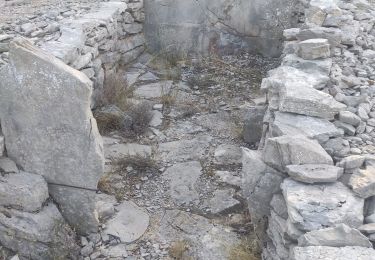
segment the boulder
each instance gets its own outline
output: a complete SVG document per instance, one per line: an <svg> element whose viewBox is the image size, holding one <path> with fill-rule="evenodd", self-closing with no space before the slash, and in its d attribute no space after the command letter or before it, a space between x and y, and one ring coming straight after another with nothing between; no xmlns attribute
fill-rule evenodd
<svg viewBox="0 0 375 260"><path fill-rule="evenodd" d="M73 232L65 222L58 209L54 204L50 203L39 211L34 213L24 212L12 209L0 208L0 243L4 246L16 252L25 259L44 260L60 258L65 259L76 259L79 251L75 241L75 236Z"/></svg>
<svg viewBox="0 0 375 260"><path fill-rule="evenodd" d="M353 174L352 175L349 181L349 185L353 190L358 195L363 198L367 198L373 196L375 196L375 167L373 166L368 166L370 167L366 167L366 169L362 170L362 169L357 171Z"/></svg>
<svg viewBox="0 0 375 260"><path fill-rule="evenodd" d="M147 229L149 224L149 217L146 211L138 206L132 202L128 201L123 201L120 205L116 207L117 213L115 216L106 223L106 227L101 234L110 235L118 238L121 243L130 243L140 238L144 233Z"/></svg>
<svg viewBox="0 0 375 260"><path fill-rule="evenodd" d="M0 206L12 207L13 208L30 212L33 212L41 209L43 204L47 199L49 197L47 184L42 176L25 172L21 172L16 174L5 174L3 177L0 173Z"/></svg>
<svg viewBox="0 0 375 260"><path fill-rule="evenodd" d="M289 178L284 181L281 186L288 210L288 220L298 228L303 231L311 231L333 226L342 223L354 228L359 227L363 222L363 218L364 200L356 196L351 190L341 183L339 182L327 184L317 184L313 185L297 182Z"/></svg>
<svg viewBox="0 0 375 260"><path fill-rule="evenodd" d="M332 137L336 137L341 135L340 131L335 127L332 123L325 119L307 116L289 113L277 112L275 114L275 119L270 126L270 130L273 137L276 137L286 135L294 136L298 135L302 135L312 139L316 139L320 142L324 142L328 141Z"/></svg>
<svg viewBox="0 0 375 260"><path fill-rule="evenodd" d="M316 259L323 260L333 260L331 259L349 260L357 259L364 260L371 260L374 258L375 250L371 248L361 247L341 247L315 246L309 246L307 247L295 247L292 251L290 260L312 260Z"/></svg>
<svg viewBox="0 0 375 260"><path fill-rule="evenodd" d="M325 164L332 165L333 163L332 159L320 145L317 141L306 138L302 136L283 136L279 137L269 138L266 143L263 153L263 158L265 163L281 171L285 172L287 164L288 165L315 164Z"/></svg>
<svg viewBox="0 0 375 260"><path fill-rule="evenodd" d="M249 207L254 215L256 214L260 217L269 214L269 205L274 194L280 192L280 185L285 176L265 164L262 159L261 152L243 148L242 163L242 178L243 182L241 186L244 196L247 200Z"/></svg>
<svg viewBox="0 0 375 260"><path fill-rule="evenodd" d="M316 27L311 27L313 28L302 29L296 36L299 41L304 41L310 39L327 39L331 47L335 47L341 43L343 36L343 34L341 30L337 28Z"/></svg>
<svg viewBox="0 0 375 260"><path fill-rule="evenodd" d="M370 248L372 245L368 238L362 234L359 230L352 228L344 224L338 224L336 226L318 230L311 231L301 236L298 240L298 245L303 247L310 246L325 246L336 247L355 246L366 247Z"/></svg>
<svg viewBox="0 0 375 260"><path fill-rule="evenodd" d="M319 73L325 76L327 76L330 74L332 65L332 59L329 58L321 60L306 60L299 57L295 54L288 54L283 58L282 63L283 66L287 66L296 68L304 72L314 74Z"/></svg>
<svg viewBox="0 0 375 260"><path fill-rule="evenodd" d="M287 171L289 176L294 180L306 183L325 183L334 182L341 177L343 173L343 169L341 168L330 165L318 164L306 164L304 165L290 165L286 166Z"/></svg>
<svg viewBox="0 0 375 260"><path fill-rule="evenodd" d="M103 173L104 163L102 140L99 134L95 120L90 109L90 100L92 89L92 82L83 74L71 68L58 59L33 46L26 40L20 39L10 42L9 63L0 73L0 116L2 120L2 129L5 137L8 155L27 172L43 175L47 182L96 189L98 180Z"/></svg>
<svg viewBox="0 0 375 260"><path fill-rule="evenodd" d="M361 118L359 117L355 114L349 111L340 111L339 116L339 120L343 122L357 127L361 122Z"/></svg>
<svg viewBox="0 0 375 260"><path fill-rule="evenodd" d="M308 39L310 40L300 41L299 46L298 55L302 58L307 60L322 59L330 57L330 47L329 43L327 39Z"/></svg>
<svg viewBox="0 0 375 260"><path fill-rule="evenodd" d="M364 165L365 158L364 156L358 155L352 155L344 158L336 164L336 166L344 168L346 172L347 171L351 172L355 169L362 167L363 163Z"/></svg>

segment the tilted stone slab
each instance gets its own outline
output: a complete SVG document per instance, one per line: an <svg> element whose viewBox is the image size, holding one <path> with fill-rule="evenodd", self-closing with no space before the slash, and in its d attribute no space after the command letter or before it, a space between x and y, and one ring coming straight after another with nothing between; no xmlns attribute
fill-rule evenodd
<svg viewBox="0 0 375 260"><path fill-rule="evenodd" d="M335 166L330 165L318 164L306 164L304 165L290 165L286 167L289 176L293 179L301 182L313 184L311 183L326 183L338 181L336 180L341 177L343 173L343 169Z"/></svg>
<svg viewBox="0 0 375 260"><path fill-rule="evenodd" d="M329 58L321 60L306 60L299 57L295 54L288 54L283 58L282 65L284 66L288 66L296 68L307 73L314 73L312 74L320 73L326 76L329 76L331 70L332 64L332 59Z"/></svg>
<svg viewBox="0 0 375 260"><path fill-rule="evenodd" d="M42 176L25 172L21 172L16 174L6 174L2 177L0 173L0 206L7 206L21 210L27 211L31 212L36 211L41 209L43 204L47 199L49 197L47 184Z"/></svg>
<svg viewBox="0 0 375 260"><path fill-rule="evenodd" d="M301 236L298 240L298 246L319 246L342 247L349 246L372 247L372 245L368 238L362 234L359 230L352 228L344 224L339 224L334 227L327 228L313 231L307 233Z"/></svg>
<svg viewBox="0 0 375 260"><path fill-rule="evenodd" d="M328 141L329 138L334 137L340 136L341 132L336 128L334 124L325 119L295 114L290 113L276 112L274 121L271 125L271 133L273 137L285 135L295 136L298 135L303 135L309 138L317 139L319 142L323 142Z"/></svg>
<svg viewBox="0 0 375 260"><path fill-rule="evenodd" d="M75 260L78 254L78 247L75 241L75 236L73 232L65 222L58 209L54 204L50 203L37 212L33 213L19 211L14 209L8 210L4 208L0 207L0 243L4 246L16 252L27 259L39 260L40 259L56 259L57 256L63 259L70 259L69 255Z"/></svg>
<svg viewBox="0 0 375 260"><path fill-rule="evenodd" d="M374 260L375 250L371 248L359 247L344 247L336 248L338 247L315 246L310 246L308 247L297 247L293 248L292 255L290 259L293 260L317 260L315 259L324 260L331 260L335 259L346 260L352 260L356 259L361 260Z"/></svg>
<svg viewBox="0 0 375 260"><path fill-rule="evenodd" d="M6 141L8 155L27 172L43 175L47 182L96 189L98 181L103 172L104 162L102 139L99 134L95 120L90 109L90 99L92 91L92 83L85 75L71 68L58 59L33 46L27 40L16 40L10 44L10 63L0 73L0 116L2 120L2 128Z"/></svg>
<svg viewBox="0 0 375 260"><path fill-rule="evenodd" d="M342 223L354 228L361 226L364 218L363 216L364 200L358 197L348 188L340 182L329 184L317 184L311 185L295 181L289 178L284 180L281 186L288 210L288 220L299 229L303 231L310 231L333 226Z"/></svg>
<svg viewBox="0 0 375 260"><path fill-rule="evenodd" d="M263 152L263 158L265 163L277 169L285 172L287 164L288 165L315 164L325 164L332 165L333 163L332 159L327 153L319 144L318 142L314 140L308 139L302 136L282 136L280 137L269 138L266 143L265 148Z"/></svg>

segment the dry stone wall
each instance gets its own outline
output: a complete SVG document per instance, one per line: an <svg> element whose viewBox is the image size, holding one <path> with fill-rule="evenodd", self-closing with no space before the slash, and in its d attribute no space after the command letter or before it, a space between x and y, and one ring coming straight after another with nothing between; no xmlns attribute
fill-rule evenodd
<svg viewBox="0 0 375 260"><path fill-rule="evenodd" d="M102 91L105 76L114 72L119 66L128 64L136 59L145 49L145 41L143 30L144 13L142 0L127 0L125 1L101 1L83 6L79 5L74 8L59 10L52 10L42 15L34 15L27 19L20 19L3 26L3 32L0 36L0 67L8 62L9 43L15 36L22 36L27 38L40 48L52 54L70 66L86 74L94 83L93 102Z"/></svg>
<svg viewBox="0 0 375 260"><path fill-rule="evenodd" d="M262 89L267 93L268 107L264 120L263 140L259 151L243 150L243 185L253 219L260 233L265 232L264 239L266 245L263 252L263 259L369 259L373 259L375 252L373 246L375 241L374 202L375 191L374 148L375 134L374 130L375 48L375 12L374 5L366 1L358 0L342 1L326 0L313 0L305 3L305 11L306 21L303 27L284 30L284 35L286 39L282 64L279 68L269 72L269 76L262 81Z"/></svg>

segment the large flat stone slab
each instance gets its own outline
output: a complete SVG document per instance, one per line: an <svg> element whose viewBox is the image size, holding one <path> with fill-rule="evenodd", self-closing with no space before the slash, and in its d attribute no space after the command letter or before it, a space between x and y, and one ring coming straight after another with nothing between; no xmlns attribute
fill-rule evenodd
<svg viewBox="0 0 375 260"><path fill-rule="evenodd" d="M351 190L341 183L337 182L332 184L319 184L310 185L295 181L291 179L285 179L281 186L288 210L288 220L297 228L303 231L310 231L333 226L342 223L354 228L356 228L363 224L363 214L364 200L356 196Z"/></svg>
<svg viewBox="0 0 375 260"><path fill-rule="evenodd" d="M0 73L0 116L2 120L2 129L5 137L8 155L27 172L43 175L48 182L96 189L98 180L103 173L104 163L102 139L99 134L95 120L90 109L90 101L92 90L92 82L83 74L71 68L58 59L33 46L25 40L19 40L11 43L9 52L10 62Z"/></svg>
<svg viewBox="0 0 375 260"><path fill-rule="evenodd" d="M134 203L130 201L123 201L120 205L116 207L117 211L118 211L116 215L106 223L106 228L102 233L107 235L111 235L117 237L123 243L130 243L140 238L144 233L147 229L149 224L149 217L147 212L143 209L139 207Z"/></svg>
<svg viewBox="0 0 375 260"><path fill-rule="evenodd" d="M344 224L339 224L333 227L322 229L309 232L301 236L298 240L298 246L324 246L337 247L354 246L367 247L371 249L372 245L368 238L362 234L359 230L352 228Z"/></svg>
<svg viewBox="0 0 375 260"><path fill-rule="evenodd" d="M313 260L317 259L322 260L331 260L335 259L346 260L351 260L355 259L362 260L374 260L375 250L371 248L359 247L344 247L336 248L338 247L315 246L310 246L308 247L297 247L293 248L291 260Z"/></svg>
<svg viewBox="0 0 375 260"><path fill-rule="evenodd" d="M341 177L343 173L343 169L335 166L330 165L318 164L307 164L303 165L292 165L286 166L287 171L289 176L293 179L301 182L313 184L314 183L329 183L337 181L337 179Z"/></svg>
<svg viewBox="0 0 375 260"><path fill-rule="evenodd" d="M303 135L309 138L316 139L320 142L328 141L329 138L339 136L342 134L337 127L326 119L308 116L289 113L276 112L274 121L271 125L271 132L274 137L285 135L295 136L298 135Z"/></svg>
<svg viewBox="0 0 375 260"><path fill-rule="evenodd" d="M282 171L286 171L286 165L318 164L325 164L332 165L333 163L332 159L327 153L319 144L318 142L314 140L308 139L302 136L281 136L279 137L269 138L266 143L263 153L263 158L266 164L270 165L270 166Z"/></svg>

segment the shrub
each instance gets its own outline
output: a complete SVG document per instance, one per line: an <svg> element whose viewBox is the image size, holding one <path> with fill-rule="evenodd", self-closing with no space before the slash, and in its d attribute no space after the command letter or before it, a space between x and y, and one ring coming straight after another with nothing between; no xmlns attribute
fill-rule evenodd
<svg viewBox="0 0 375 260"><path fill-rule="evenodd" d="M125 116L124 121L122 126L124 131L126 135L140 135L145 133L153 117L153 115L150 104L146 102L142 102L142 103L135 105L132 106L125 114Z"/></svg>

